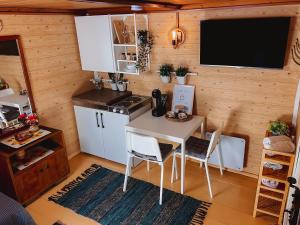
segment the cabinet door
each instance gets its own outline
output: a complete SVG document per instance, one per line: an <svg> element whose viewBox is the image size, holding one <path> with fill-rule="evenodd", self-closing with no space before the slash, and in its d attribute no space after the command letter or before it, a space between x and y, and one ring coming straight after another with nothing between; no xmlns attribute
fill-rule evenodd
<svg viewBox="0 0 300 225"><path fill-rule="evenodd" d="M129 116L105 111L102 111L103 115L103 136L104 152L104 156L105 158L119 163L126 164L127 153L126 150L125 125L129 123Z"/></svg>
<svg viewBox="0 0 300 225"><path fill-rule="evenodd" d="M112 44L111 31L110 19L108 15L104 15L102 16L87 16L75 17L75 21L79 48L82 68L84 70L94 71L109 72L115 72L115 69Z"/></svg>
<svg viewBox="0 0 300 225"><path fill-rule="evenodd" d="M75 115L76 119L77 127L79 138L80 143L81 151L84 152L101 157L103 157L104 152L102 138L101 122L99 110L83 107L78 106L74 106Z"/></svg>

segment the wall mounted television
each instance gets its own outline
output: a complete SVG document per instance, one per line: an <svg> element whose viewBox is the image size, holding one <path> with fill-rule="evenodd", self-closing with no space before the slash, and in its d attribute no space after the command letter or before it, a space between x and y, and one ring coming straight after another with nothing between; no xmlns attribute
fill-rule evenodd
<svg viewBox="0 0 300 225"><path fill-rule="evenodd" d="M236 19L214 20L207 20L201 21L200 38L200 65L207 65L232 66L239 67L251 67L274 68L278 69L283 68L285 60L285 55L288 39L289 29L291 18L289 17L275 17L273 18L258 18Z"/></svg>

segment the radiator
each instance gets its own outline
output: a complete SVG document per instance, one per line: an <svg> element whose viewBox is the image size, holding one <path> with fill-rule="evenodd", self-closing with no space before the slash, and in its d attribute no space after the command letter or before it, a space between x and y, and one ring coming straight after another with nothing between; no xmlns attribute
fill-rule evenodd
<svg viewBox="0 0 300 225"><path fill-rule="evenodd" d="M222 161L225 168L227 168L235 170L242 171L244 166L245 148L246 142L244 139L240 138L223 135L221 135L220 149ZM214 151L211 156L208 163L219 166L217 151ZM210 140L212 133L207 132L206 134L206 138Z"/></svg>

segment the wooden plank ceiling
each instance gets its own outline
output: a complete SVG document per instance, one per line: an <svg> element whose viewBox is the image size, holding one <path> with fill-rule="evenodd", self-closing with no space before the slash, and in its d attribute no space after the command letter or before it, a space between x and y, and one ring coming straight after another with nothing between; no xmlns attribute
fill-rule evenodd
<svg viewBox="0 0 300 225"><path fill-rule="evenodd" d="M139 5L143 7L143 12L150 12L172 10L204 9L211 8L236 7L272 5L300 4L300 0L13 0L0 0L0 12L11 12L34 13L61 13L84 14L88 13L92 14L123 13L131 13L130 5Z"/></svg>

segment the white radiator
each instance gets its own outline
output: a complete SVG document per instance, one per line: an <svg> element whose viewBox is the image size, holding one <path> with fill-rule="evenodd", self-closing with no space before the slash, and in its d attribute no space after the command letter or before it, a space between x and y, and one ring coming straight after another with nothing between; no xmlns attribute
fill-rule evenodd
<svg viewBox="0 0 300 225"><path fill-rule="evenodd" d="M242 171L244 166L245 146L246 143L244 139L240 138L223 135L221 137L220 149L223 165L226 169L227 168L235 170ZM210 164L219 165L218 156L216 151L214 151L211 156L212 157L208 160ZM209 140L212 134L212 133L207 132L205 137Z"/></svg>

